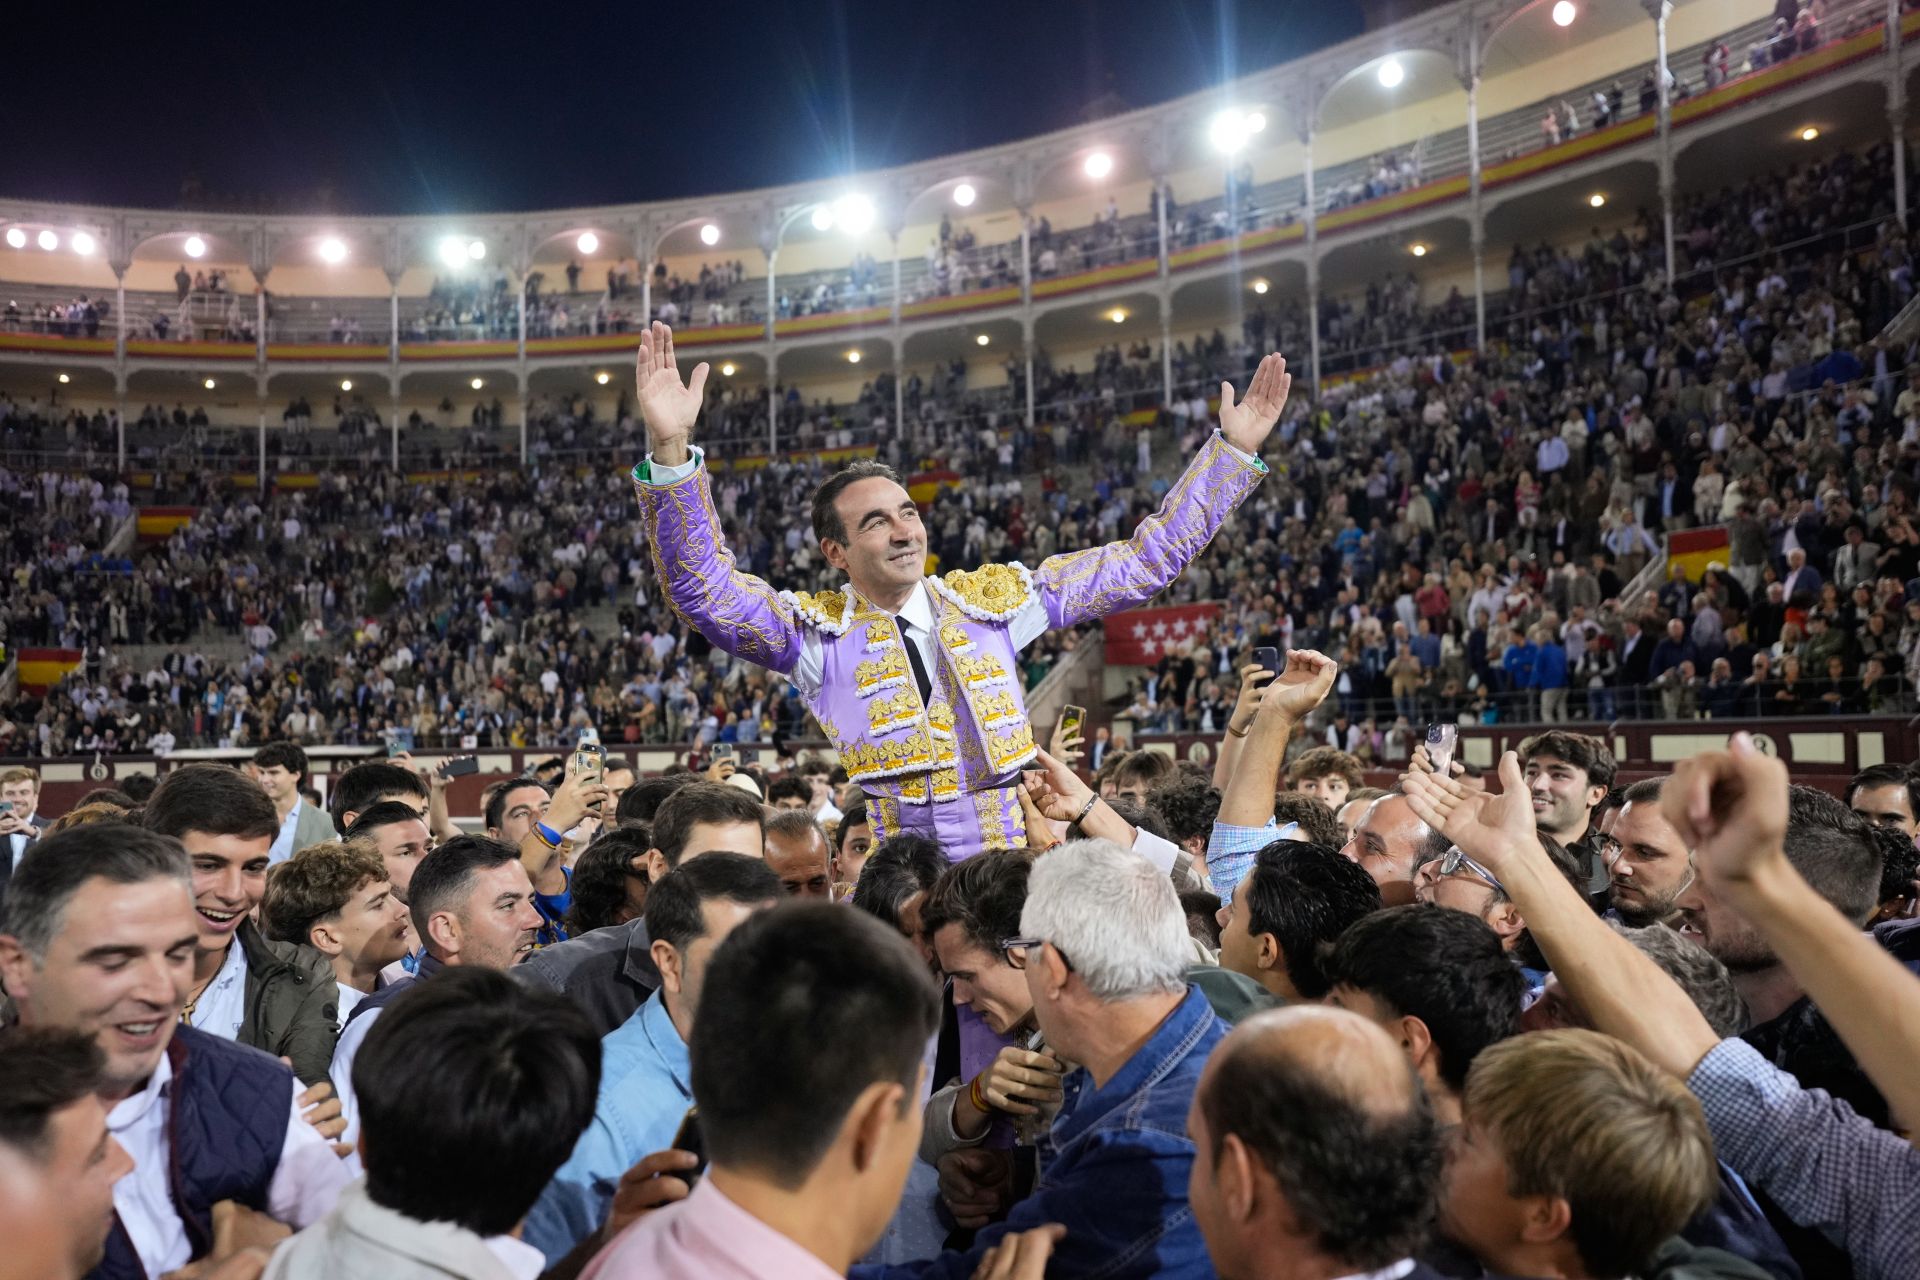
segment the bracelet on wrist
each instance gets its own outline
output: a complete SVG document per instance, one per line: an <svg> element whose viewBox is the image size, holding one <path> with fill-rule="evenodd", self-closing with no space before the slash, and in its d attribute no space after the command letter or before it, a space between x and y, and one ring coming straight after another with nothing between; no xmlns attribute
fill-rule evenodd
<svg viewBox="0 0 1920 1280"><path fill-rule="evenodd" d="M543 822L535 822L533 830L543 842L552 847L558 848L563 839L563 835L549 827Z"/></svg>
<svg viewBox="0 0 1920 1280"><path fill-rule="evenodd" d="M1249 734L1250 730L1246 728L1236 729L1230 723L1225 731L1231 736L1237 739L1243 739Z"/></svg>
<svg viewBox="0 0 1920 1280"><path fill-rule="evenodd" d="M991 1115L994 1109L984 1100L981 1084L984 1073L974 1078L967 1092L968 1101L983 1115Z"/></svg>
<svg viewBox="0 0 1920 1280"><path fill-rule="evenodd" d="M1083 822L1100 800L1098 792L1090 796L1088 800L1072 821L1073 826Z"/></svg>

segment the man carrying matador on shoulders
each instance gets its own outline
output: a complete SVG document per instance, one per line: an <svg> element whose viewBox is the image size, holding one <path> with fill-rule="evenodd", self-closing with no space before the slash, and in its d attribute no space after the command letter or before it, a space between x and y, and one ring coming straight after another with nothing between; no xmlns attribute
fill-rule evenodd
<svg viewBox="0 0 1920 1280"><path fill-rule="evenodd" d="M935 839L950 860L1027 843L1018 789L1021 769L1036 757L1018 674L1017 653L1051 628L1068 627L1143 603L1172 583L1268 472L1258 453L1286 403L1291 380L1280 354L1265 356L1238 405L1230 384L1222 385L1220 424L1155 511L1124 541L1049 557L1032 571L1017 562L926 575L927 536L916 505L891 469L874 461L856 461L826 480L813 495L812 524L827 563L848 577L847 588L819 593L780 591L738 569L723 537L701 451L688 440L701 408L708 366L701 362L682 383L667 325L656 323L642 334L636 379L651 452L632 472L656 571L674 611L727 653L785 676L797 687L853 781L864 790L874 839L910 832Z"/></svg>

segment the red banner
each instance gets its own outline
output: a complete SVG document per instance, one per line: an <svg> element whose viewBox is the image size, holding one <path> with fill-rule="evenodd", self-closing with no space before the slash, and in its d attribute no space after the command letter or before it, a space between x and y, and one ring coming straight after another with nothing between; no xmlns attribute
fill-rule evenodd
<svg viewBox="0 0 1920 1280"><path fill-rule="evenodd" d="M1176 652L1186 644L1204 635L1220 607L1217 601L1179 606L1138 609L1110 615L1105 621L1105 658L1108 663L1122 665L1154 665L1168 652Z"/></svg>

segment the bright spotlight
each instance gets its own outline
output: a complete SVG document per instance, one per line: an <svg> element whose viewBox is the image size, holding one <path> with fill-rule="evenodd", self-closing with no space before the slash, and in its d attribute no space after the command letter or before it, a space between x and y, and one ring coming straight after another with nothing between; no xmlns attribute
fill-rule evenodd
<svg viewBox="0 0 1920 1280"><path fill-rule="evenodd" d="M340 389L344 392L350 392L353 388L353 382L349 379L343 379L340 384Z"/></svg>
<svg viewBox="0 0 1920 1280"><path fill-rule="evenodd" d="M467 246L467 254L472 260L479 261L485 257L486 247L480 239L474 239Z"/></svg>
<svg viewBox="0 0 1920 1280"><path fill-rule="evenodd" d="M1263 112L1255 111L1249 113L1246 118L1247 129L1250 134L1262 132L1267 124L1267 119Z"/></svg>
<svg viewBox="0 0 1920 1280"><path fill-rule="evenodd" d="M976 336L976 344L982 347L988 346L990 342L990 338L988 334L982 333Z"/></svg>
<svg viewBox="0 0 1920 1280"><path fill-rule="evenodd" d="M720 366L720 370L723 376L730 377L734 375L736 371L736 366L731 362L725 362Z"/></svg>
<svg viewBox="0 0 1920 1280"><path fill-rule="evenodd" d="M25 231L18 227L8 228L6 235L6 242L9 247L15 249L21 249L25 247L28 239Z"/></svg>
<svg viewBox="0 0 1920 1280"><path fill-rule="evenodd" d="M1252 289L1256 294L1263 295L1267 293L1270 287L1269 282L1264 279L1257 279L1252 282Z"/></svg>
<svg viewBox="0 0 1920 1280"><path fill-rule="evenodd" d="M972 184L964 182L955 187L952 196L954 203L962 207L969 207L974 204L977 197L977 191Z"/></svg>
<svg viewBox="0 0 1920 1280"><path fill-rule="evenodd" d="M41 230L37 237L37 243L42 250L51 252L58 247L58 237L52 230Z"/></svg>
<svg viewBox="0 0 1920 1280"><path fill-rule="evenodd" d="M57 375L57 381L61 384L67 384L71 382L70 375L63 372Z"/></svg>
<svg viewBox="0 0 1920 1280"><path fill-rule="evenodd" d="M1414 243L1408 248L1412 255L1416 257L1424 257L1428 251L1428 247L1422 243Z"/></svg>
<svg viewBox="0 0 1920 1280"><path fill-rule="evenodd" d="M456 237L444 237L439 246L439 255L444 263L450 267L459 267L466 261L467 247Z"/></svg>
<svg viewBox="0 0 1920 1280"><path fill-rule="evenodd" d="M605 386L611 381L611 375L603 370L596 375L596 382L600 385Z"/></svg>
<svg viewBox="0 0 1920 1280"><path fill-rule="evenodd" d="M831 206L823 204L814 208L811 215L811 224L816 231L828 231L834 224L834 212Z"/></svg>
<svg viewBox="0 0 1920 1280"><path fill-rule="evenodd" d="M721 235L719 227L715 224L707 223L700 228L699 237L702 243L708 246L718 245Z"/></svg>
<svg viewBox="0 0 1920 1280"><path fill-rule="evenodd" d="M210 377L203 380L203 387L207 390L212 390L216 388L216 383L214 379Z"/></svg>
<svg viewBox="0 0 1920 1280"><path fill-rule="evenodd" d="M1108 313L1108 317L1114 324L1122 324L1127 318L1128 314L1123 308L1114 308Z"/></svg>
<svg viewBox="0 0 1920 1280"><path fill-rule="evenodd" d="M96 245L95 239L91 234L84 231L75 231L70 238L70 244L73 251L82 256L89 256L95 251Z"/></svg>
<svg viewBox="0 0 1920 1280"><path fill-rule="evenodd" d="M347 255L347 247L344 242L334 236L322 240L318 248L318 255L325 262L331 264L337 264L343 261Z"/></svg>
<svg viewBox="0 0 1920 1280"><path fill-rule="evenodd" d="M1103 151L1097 151L1087 156L1083 164L1083 170L1087 177L1098 180L1106 177L1113 170L1113 160L1110 154Z"/></svg>
<svg viewBox="0 0 1920 1280"><path fill-rule="evenodd" d="M1249 133L1246 115L1235 107L1218 112L1209 123L1209 140L1214 149L1225 154L1232 155L1244 147L1248 139Z"/></svg>
<svg viewBox="0 0 1920 1280"><path fill-rule="evenodd" d="M836 201L834 207L834 221L848 235L859 236L868 231L876 219L876 210L871 200L861 194L849 194Z"/></svg>
<svg viewBox="0 0 1920 1280"><path fill-rule="evenodd" d="M1572 0L1557 0L1551 10L1551 18L1556 25L1564 28L1571 25L1576 16L1576 7Z"/></svg>
<svg viewBox="0 0 1920 1280"><path fill-rule="evenodd" d="M196 235L189 235L184 244L184 251L188 257L196 259L203 257L208 249L203 237Z"/></svg>
<svg viewBox="0 0 1920 1280"><path fill-rule="evenodd" d="M1815 127L1811 126L1807 126L1800 131L1799 136L1803 141L1810 142L1816 140L1820 135L1819 130Z"/></svg>
<svg viewBox="0 0 1920 1280"><path fill-rule="evenodd" d="M476 391L481 390L484 386L484 380L480 378L476 377L470 380L470 387Z"/></svg>
<svg viewBox="0 0 1920 1280"><path fill-rule="evenodd" d="M577 239L576 246L580 253L590 255L597 251L599 247L599 241L597 235L590 231L582 233Z"/></svg>
<svg viewBox="0 0 1920 1280"><path fill-rule="evenodd" d="M1606 196L1602 193L1596 192L1589 197L1588 202L1591 207L1597 209L1603 207L1606 202Z"/></svg>
<svg viewBox="0 0 1920 1280"><path fill-rule="evenodd" d="M1392 90L1403 82L1405 75L1404 69L1397 58L1387 58L1378 68L1377 77L1381 86Z"/></svg>
<svg viewBox="0 0 1920 1280"><path fill-rule="evenodd" d="M848 362L852 364L856 364L860 363L862 356L859 350L848 351L847 358Z"/></svg>

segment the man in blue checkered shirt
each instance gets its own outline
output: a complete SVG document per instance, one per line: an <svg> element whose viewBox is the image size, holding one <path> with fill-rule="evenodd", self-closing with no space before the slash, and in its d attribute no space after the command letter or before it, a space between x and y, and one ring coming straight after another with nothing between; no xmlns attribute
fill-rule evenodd
<svg viewBox="0 0 1920 1280"><path fill-rule="evenodd" d="M1554 868L1539 847L1516 756L1509 752L1500 763L1501 794L1476 793L1430 774L1409 775L1402 784L1420 817L1495 872L1525 915L1556 976L1599 1029L1622 1039L1685 1080L1702 1105L1721 1160L1794 1221L1843 1247L1859 1280L1910 1280L1920 1272L1920 1156L1898 1135L1875 1127L1821 1090L1807 1090L1739 1039L1720 1040L1680 987L1632 945L1605 925ZM1737 734L1728 752L1707 753L1681 763L1662 789L1661 810L1694 852L1700 878L1763 937L1837 1030L1898 1117L1920 1117L1920 981L1814 891L1785 857L1789 783L1786 767Z"/></svg>

